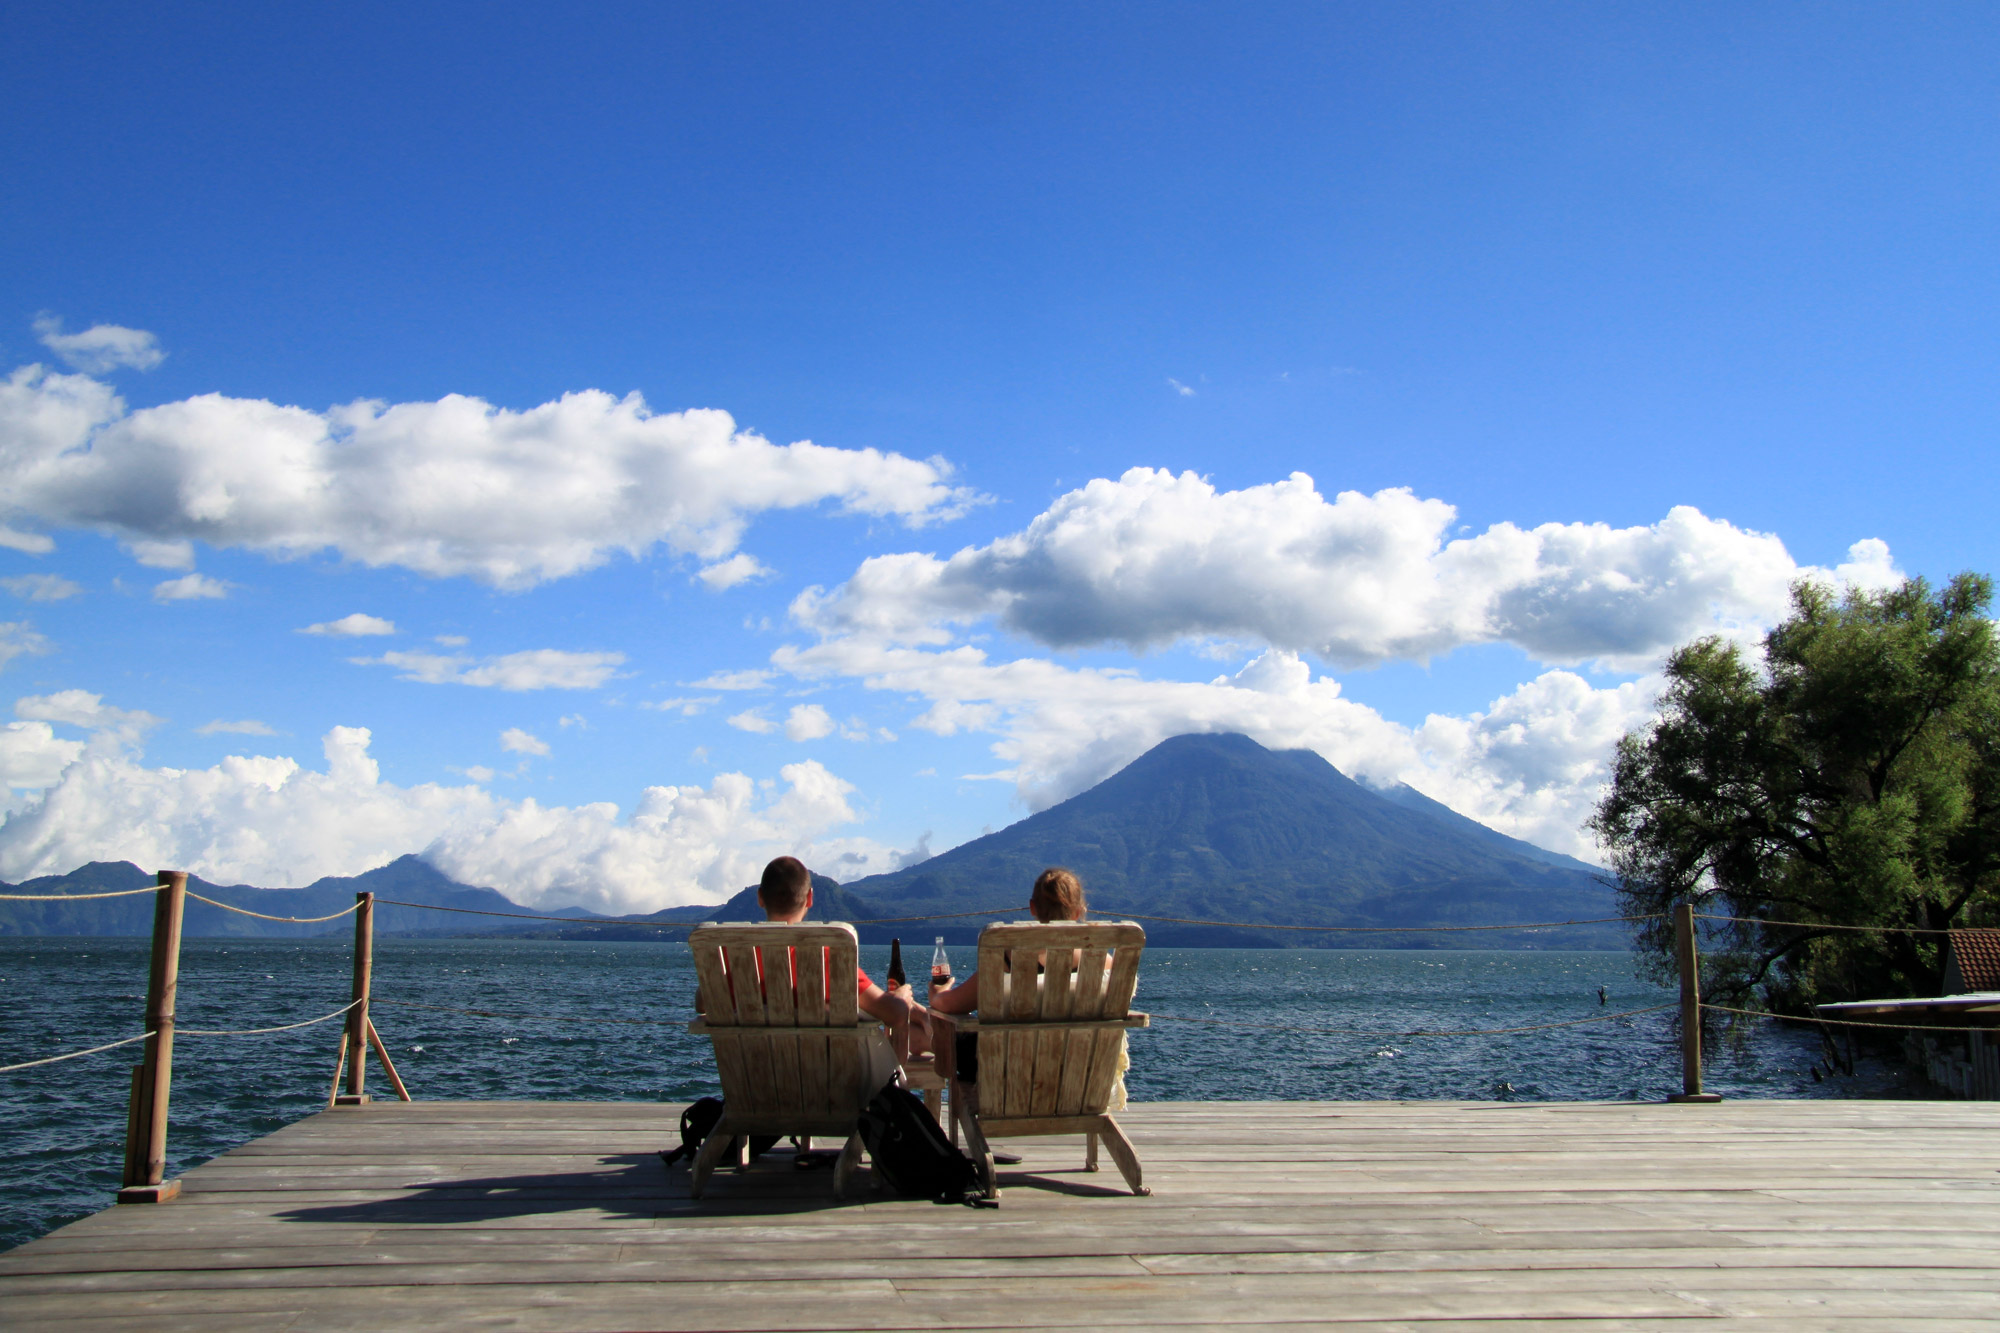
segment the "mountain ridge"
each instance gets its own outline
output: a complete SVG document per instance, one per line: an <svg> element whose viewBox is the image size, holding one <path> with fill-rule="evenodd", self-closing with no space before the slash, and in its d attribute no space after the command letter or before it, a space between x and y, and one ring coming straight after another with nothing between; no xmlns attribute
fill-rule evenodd
<svg viewBox="0 0 2000 1333"><path fill-rule="evenodd" d="M906 869L842 884L816 874L813 920L905 919L860 928L865 939L932 932L959 944L974 936L983 917L1021 914L1034 876L1048 865L1066 865L1083 876L1094 914L1189 918L1148 924L1155 943L1214 945L1625 947L1625 932L1615 924L1536 934L1476 931L1470 928L1615 916L1608 878L1591 866L1494 831L1405 786L1382 792L1350 779L1312 750L1272 751L1239 734L1191 734L1165 740L1103 782L1056 805ZM195 892L277 916L321 917L351 905L355 892L500 916L459 916L385 904L377 907L376 928L384 934L586 936L602 939L669 939L702 920L761 920L753 885L720 904L668 908L621 923L574 906L533 913L574 918L576 924L507 922L504 914L530 912L496 890L457 883L414 854L359 875L323 878L299 890L189 882ZM0 935L78 934L142 935L150 931L151 898L0 904ZM190 937L307 936L344 933L348 922L270 923L190 900L184 929ZM151 886L152 877L129 863L94 862L68 874L29 880L21 891L79 893ZM1298 926L1362 928L1373 934L1286 930ZM966 921L907 919L948 913L968 914ZM1421 932L1419 926L1453 926L1456 932Z"/></svg>

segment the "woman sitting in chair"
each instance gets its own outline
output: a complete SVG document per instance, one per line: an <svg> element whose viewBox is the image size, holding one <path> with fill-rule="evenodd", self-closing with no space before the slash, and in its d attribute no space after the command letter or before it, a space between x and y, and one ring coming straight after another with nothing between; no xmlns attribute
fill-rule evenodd
<svg viewBox="0 0 2000 1333"><path fill-rule="evenodd" d="M1086 916L1084 892L1079 878L1066 868L1053 867L1043 871L1034 884L1028 906L1030 912L1039 922L1080 921ZM975 972L956 985L949 985L949 978L934 979L929 1007L942 1013L967 1014L977 1011L979 975ZM940 981L945 982L945 989L937 988Z"/></svg>

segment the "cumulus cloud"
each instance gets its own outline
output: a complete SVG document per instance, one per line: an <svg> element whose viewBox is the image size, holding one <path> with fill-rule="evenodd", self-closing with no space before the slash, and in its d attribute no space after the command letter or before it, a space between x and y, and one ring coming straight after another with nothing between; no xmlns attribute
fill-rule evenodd
<svg viewBox="0 0 2000 1333"><path fill-rule="evenodd" d="M831 734L837 726L825 707L815 704L793 706L789 712L784 727L787 738L794 742L801 742L822 738Z"/></svg>
<svg viewBox="0 0 2000 1333"><path fill-rule="evenodd" d="M337 637L393 636L397 631L393 622L384 618L357 612L336 620L312 624L297 631L304 634Z"/></svg>
<svg viewBox="0 0 2000 1333"><path fill-rule="evenodd" d="M979 497L950 483L951 465L868 449L842 449L801 442L780 446L743 430L722 410L656 413L638 396L584 391L520 412L461 395L404 404L362 401L322 411L211 393L134 411L100 380L30 365L0 381L0 517L13 523L96 528L134 544L203 542L291 559L329 550L368 566L399 566L429 576L469 576L502 588L523 588L593 568L620 552L637 558L658 547L727 569L749 521L759 513L831 503L845 513L896 518L915 526L955 516ZM16 531L22 543L47 540Z"/></svg>
<svg viewBox="0 0 2000 1333"><path fill-rule="evenodd" d="M149 568L192 570L197 559L192 541L184 540L161 541L147 540L134 540L125 543L126 549L138 563Z"/></svg>
<svg viewBox="0 0 2000 1333"><path fill-rule="evenodd" d="M85 743L77 740L59 739L51 726L44 722L12 722L0 727L0 784L11 789L39 789L53 785L65 769L83 755Z"/></svg>
<svg viewBox="0 0 2000 1333"><path fill-rule="evenodd" d="M740 553L725 560L706 566L699 571L699 577L711 590L719 592L753 579L771 576L775 572L748 553Z"/></svg>
<svg viewBox="0 0 2000 1333"><path fill-rule="evenodd" d="M865 839L828 835L857 818L847 799L853 787L813 761L785 766L772 784L738 773L719 774L710 785L647 787L628 816L609 803L566 808L499 799L479 785L398 785L381 781L365 728L335 727L324 738L325 771L312 771L289 757L233 756L208 769L149 768L128 752L92 752L54 739L43 723L0 728L0 771L45 789L0 820L0 876L14 880L68 870L93 858L179 865L213 880L274 885L306 883L322 875L353 875L417 850L454 879L493 887L534 907L579 904L603 912L644 912L686 903L717 902L753 881L766 859L787 852L850 876L888 867L892 853Z"/></svg>
<svg viewBox="0 0 2000 1333"><path fill-rule="evenodd" d="M104 703L101 696L79 689L70 689L46 695L20 697L13 706L16 716L24 720L55 723L77 727L92 733L94 740L115 749L139 746L146 734L165 720L145 711L121 709Z"/></svg>
<svg viewBox="0 0 2000 1333"><path fill-rule="evenodd" d="M531 756L547 756L551 753L549 745L532 734L520 728L509 728L500 733L500 744L504 751Z"/></svg>
<svg viewBox="0 0 2000 1333"><path fill-rule="evenodd" d="M274 736L279 733L262 721L251 719L232 721L218 719L196 728L196 734L204 735L225 734L260 736Z"/></svg>
<svg viewBox="0 0 2000 1333"><path fill-rule="evenodd" d="M727 718L726 722L730 727L753 734L763 735L771 733L777 729L778 724L763 714L761 710L751 709Z"/></svg>
<svg viewBox="0 0 2000 1333"><path fill-rule="evenodd" d="M16 596L34 602L51 602L64 600L83 593L82 586L64 577L51 574L32 574L0 578L0 586Z"/></svg>
<svg viewBox="0 0 2000 1333"><path fill-rule="evenodd" d="M156 336L150 332L113 324L98 324L74 335L61 333L61 320L48 314L34 320L34 328L41 342L73 369L93 374L105 373L121 367L150 371L164 359L165 353L159 348Z"/></svg>
<svg viewBox="0 0 2000 1333"><path fill-rule="evenodd" d="M573 652L543 648L476 660L466 655L390 651L379 656L348 659L356 665L385 665L399 670L399 678L430 684L448 683L522 691L545 689L594 689L605 683L627 659L620 652Z"/></svg>
<svg viewBox="0 0 2000 1333"><path fill-rule="evenodd" d="M1167 377L1166 381L1178 396L1191 397L1196 395L1196 391L1190 386L1172 377Z"/></svg>
<svg viewBox="0 0 2000 1333"><path fill-rule="evenodd" d="M190 573L180 578L161 582L153 588L154 599L163 602L227 598L231 584L197 573Z"/></svg>
<svg viewBox="0 0 2000 1333"><path fill-rule="evenodd" d="M51 646L47 639L26 622L0 622L0 669L21 655L37 655L47 653Z"/></svg>
<svg viewBox="0 0 2000 1333"><path fill-rule="evenodd" d="M1528 530L1503 521L1476 535L1447 540L1457 516L1452 505L1398 489L1324 497L1302 472L1276 483L1223 492L1195 474L1135 468L1116 480L1100 479L1062 497L1021 531L947 558L906 552L870 558L839 589L808 589L793 602L794 618L824 634L857 635L910 644L950 643L955 628L993 616L1007 630L1057 649L1116 643L1138 649L1198 638L1244 639L1350 666L1425 659L1468 644L1507 640L1550 665L1594 662L1640 670L1669 648L1701 632L1761 627L1784 613L1792 581L1828 572L1795 563L1780 540L1678 506L1650 527L1613 528L1601 523L1549 523ZM1859 542L1835 575L1871 587L1898 578L1884 543Z"/></svg>

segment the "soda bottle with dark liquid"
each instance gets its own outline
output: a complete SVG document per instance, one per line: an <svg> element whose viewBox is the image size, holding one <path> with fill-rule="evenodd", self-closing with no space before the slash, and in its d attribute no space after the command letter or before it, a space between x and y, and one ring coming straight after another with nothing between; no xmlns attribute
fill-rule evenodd
<svg viewBox="0 0 2000 1333"><path fill-rule="evenodd" d="M934 997L937 993L950 987L952 983L951 967L945 948L944 936L936 936L935 948L931 969L929 996Z"/></svg>

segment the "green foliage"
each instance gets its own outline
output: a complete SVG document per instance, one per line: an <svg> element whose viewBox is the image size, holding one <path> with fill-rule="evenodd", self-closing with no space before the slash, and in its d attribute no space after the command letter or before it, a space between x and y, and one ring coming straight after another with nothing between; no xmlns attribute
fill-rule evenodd
<svg viewBox="0 0 2000 1333"><path fill-rule="evenodd" d="M1880 593L1857 591L1838 601L1820 584L1802 583L1793 588L1793 614L1766 637L1762 668L1720 638L1702 638L1671 655L1657 722L1620 742L1611 789L1592 820L1621 879L1620 902L1632 914L1662 913L1688 895L1707 913L1805 925L1721 924L1705 942L1704 988L1732 1003L1758 995L1774 1010L1800 1012L1816 1001L1938 993L1941 963L1938 937L1902 932L2000 922L2000 643L1987 616L1992 580L1968 572L1935 593L1921 578ZM1656 977L1672 972L1670 929L1656 921L1640 928L1637 943ZM1840 925L1900 927L1896 934L1828 929Z"/></svg>

